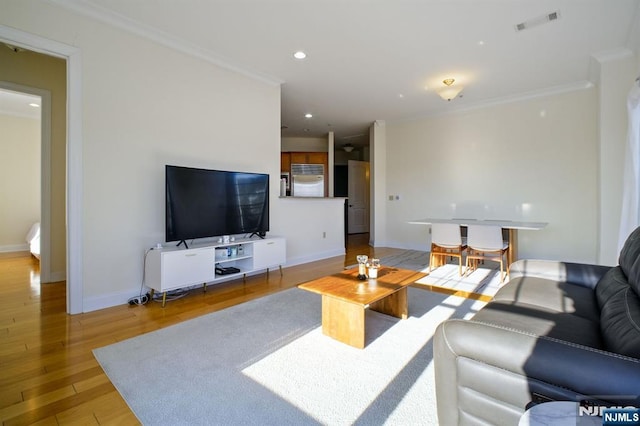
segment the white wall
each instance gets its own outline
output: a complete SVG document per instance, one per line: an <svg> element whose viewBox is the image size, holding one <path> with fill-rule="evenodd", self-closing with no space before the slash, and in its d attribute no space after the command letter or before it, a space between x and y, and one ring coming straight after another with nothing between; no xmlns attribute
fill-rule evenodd
<svg viewBox="0 0 640 426"><path fill-rule="evenodd" d="M277 223L282 232L278 234L287 237L287 262L289 266L308 262L322 258L344 255L345 251L344 230L344 198L307 198L303 199L291 197L278 198L280 208L286 213L279 216L282 220Z"/></svg>
<svg viewBox="0 0 640 426"><path fill-rule="evenodd" d="M519 232L519 257L560 259L570 261L596 262L598 194L597 91L593 88L585 90L528 100L409 122L387 123L387 194L400 195L399 201L386 201L388 245L426 250L430 242L427 226L407 224L408 220L429 217L474 217L549 222L548 227L541 231Z"/></svg>
<svg viewBox="0 0 640 426"><path fill-rule="evenodd" d="M28 250L28 246L25 240L27 233L33 224L40 221L40 120L0 114L0 243L0 252L9 251Z"/></svg>
<svg viewBox="0 0 640 426"><path fill-rule="evenodd" d="M370 173L372 178L370 180L370 245L375 247L388 246L392 246L396 240L394 235L388 231L394 232L388 225L388 211L386 204L388 185L388 181L390 178L388 162L393 153L400 155L395 146L392 148L388 148L388 143L386 122L382 120L376 120L370 127L369 138L370 136ZM405 152L403 156L409 152Z"/></svg>
<svg viewBox="0 0 640 426"><path fill-rule="evenodd" d="M280 163L280 87L221 68L205 60L184 54L128 32L70 12L45 1L34 0L26 2L4 2L0 23L80 48L82 57L83 213L82 221L83 249L82 256L84 311L125 303L128 298L140 291L143 274L143 256L145 249L164 240L164 165L169 164L271 173L271 234L288 236L288 255L293 258L313 260L344 249L338 239L331 239L333 246L317 247L305 239L307 233L321 236L325 225L288 219L288 215L305 216L292 211L278 198ZM342 220L342 209L335 209L333 220ZM246 126L246 117L251 117L251 126ZM332 216L325 211L328 221Z"/></svg>
<svg viewBox="0 0 640 426"><path fill-rule="evenodd" d="M324 138L302 137L283 137L281 140L281 152L328 152L328 137Z"/></svg>
<svg viewBox="0 0 640 426"><path fill-rule="evenodd" d="M628 127L627 96L633 85L638 71L635 66L636 59L632 52L626 49L597 56L599 99L599 154L600 180L599 184L600 202L600 221L599 226L601 238L599 245L599 263L610 265L617 265L619 250L619 235L623 189L624 159Z"/></svg>

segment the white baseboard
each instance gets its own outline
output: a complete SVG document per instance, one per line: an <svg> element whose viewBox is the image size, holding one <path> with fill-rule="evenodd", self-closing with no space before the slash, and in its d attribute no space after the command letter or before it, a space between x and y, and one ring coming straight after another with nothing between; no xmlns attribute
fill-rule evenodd
<svg viewBox="0 0 640 426"><path fill-rule="evenodd" d="M326 259L331 257L340 256L344 256L346 252L344 248L338 249L317 253L311 255L294 258L289 258L284 266L288 267L311 262Z"/></svg>
<svg viewBox="0 0 640 426"><path fill-rule="evenodd" d="M127 304L130 298L141 295L139 290L133 291L125 291L92 297L84 298L82 312L89 312L121 305ZM318 253L308 256L304 256L292 259L288 259L286 264L281 267L288 267L311 262L337 256L344 256L345 249L334 250ZM219 283L225 282L229 280L221 280L213 284L208 284L207 287L212 287ZM197 286L185 287L185 290L196 288L202 288L202 284ZM264 271L255 271L249 275L254 275L266 272ZM144 287L143 294L150 290ZM228 279L238 279L236 275ZM276 268L270 268L271 272Z"/></svg>
<svg viewBox="0 0 640 426"><path fill-rule="evenodd" d="M83 300L83 311L84 313L128 304L130 298L140 296L141 292L140 290L131 290L107 294L94 297L88 297ZM238 279L238 275L232 275L228 279L222 278L218 278L215 283L208 283L207 288L232 280ZM176 290L183 290L188 291L199 288L203 288L203 284L196 284L198 285L188 286ZM266 272L266 269L247 274L247 276L255 275ZM142 294L150 293L151 289L145 286L142 288ZM270 268L271 271L276 268Z"/></svg>
<svg viewBox="0 0 640 426"><path fill-rule="evenodd" d="M132 297L141 295L139 290L135 291L130 290L121 292L107 294L94 297L88 297L84 298L82 312L84 313L126 304L127 304L129 299ZM143 293L146 293L146 289Z"/></svg>
<svg viewBox="0 0 640 426"><path fill-rule="evenodd" d="M18 252L29 251L29 246L26 242L25 244L11 245L4 245L0 246L0 253L11 252Z"/></svg>

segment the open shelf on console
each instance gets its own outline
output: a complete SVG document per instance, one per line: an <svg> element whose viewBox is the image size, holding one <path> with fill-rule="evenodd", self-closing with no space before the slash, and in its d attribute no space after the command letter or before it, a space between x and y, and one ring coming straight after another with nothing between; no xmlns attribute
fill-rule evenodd
<svg viewBox="0 0 640 426"><path fill-rule="evenodd" d="M286 263L286 240L281 237L269 237L265 239L242 239L227 243L220 243L192 245L187 249L180 247L172 247L151 250L148 254L145 261L145 285L155 291L165 293L171 290L202 284L215 283L224 281L274 267L280 267ZM215 265L238 268L241 272L226 274L215 274Z"/></svg>

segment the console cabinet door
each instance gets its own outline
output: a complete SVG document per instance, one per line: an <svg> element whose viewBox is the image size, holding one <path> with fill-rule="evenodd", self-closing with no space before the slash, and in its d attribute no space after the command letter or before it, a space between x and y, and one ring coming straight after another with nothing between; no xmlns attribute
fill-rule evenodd
<svg viewBox="0 0 640 426"><path fill-rule="evenodd" d="M212 247L201 248L168 252L162 253L162 290L188 286L189 285L210 282L215 276L215 266L214 264L215 254L213 246Z"/></svg>
<svg viewBox="0 0 640 426"><path fill-rule="evenodd" d="M255 270L284 265L286 261L286 244L284 238L274 238L253 242L253 269Z"/></svg>

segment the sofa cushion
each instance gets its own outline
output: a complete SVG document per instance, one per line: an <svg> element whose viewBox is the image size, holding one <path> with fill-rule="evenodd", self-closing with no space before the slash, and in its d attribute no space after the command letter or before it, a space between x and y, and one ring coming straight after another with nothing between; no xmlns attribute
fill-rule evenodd
<svg viewBox="0 0 640 426"><path fill-rule="evenodd" d="M600 315L600 310L593 290L587 287L580 286L537 277L522 276L511 280L496 293L492 301L514 302L543 307L546 310L573 314L597 323Z"/></svg>
<svg viewBox="0 0 640 426"><path fill-rule="evenodd" d="M491 324L541 336L545 336L599 349L603 348L599 322L590 320L573 314L519 302L499 301L492 301L485 306L473 317L473 321Z"/></svg>
<svg viewBox="0 0 640 426"><path fill-rule="evenodd" d="M627 276L628 281L631 288L636 294L636 295L640 295L640 256L634 263L632 267Z"/></svg>
<svg viewBox="0 0 640 426"><path fill-rule="evenodd" d="M594 289L599 279L612 267L610 266L564 262L548 260L528 259L520 259L510 265L510 281L522 277L533 277L542 278L558 282L566 282Z"/></svg>
<svg viewBox="0 0 640 426"><path fill-rule="evenodd" d="M601 329L606 349L612 352L636 358L640 358L640 297L628 286L625 288L609 295L601 309Z"/></svg>
<svg viewBox="0 0 640 426"><path fill-rule="evenodd" d="M620 266L615 267L610 269L599 281L595 289L595 293L599 308L601 310L610 298L618 292L628 289L630 285Z"/></svg>
<svg viewBox="0 0 640 426"><path fill-rule="evenodd" d="M619 260L619 265L624 273L636 294L640 294L640 227L638 227L628 237L620 253Z"/></svg>

